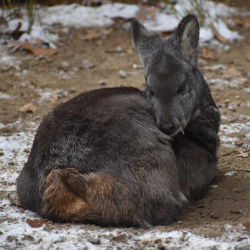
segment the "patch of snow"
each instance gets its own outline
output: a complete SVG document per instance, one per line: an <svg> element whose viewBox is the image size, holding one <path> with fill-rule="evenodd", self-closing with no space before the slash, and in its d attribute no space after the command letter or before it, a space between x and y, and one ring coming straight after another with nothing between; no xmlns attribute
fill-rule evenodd
<svg viewBox="0 0 250 250"><path fill-rule="evenodd" d="M24 150L25 149L30 149L31 147L34 134L34 130L33 132L32 129L27 132L14 133L14 134L7 136L0 136L0 150L4 155L0 157L1 168L0 169L0 174L2 181L3 181L7 182L7 186L15 185L15 182L17 177L20 170L23 166L26 161L27 161L28 155ZM1 125L2 129L4 127L9 127ZM12 126L14 126L13 123ZM19 123L14 123L17 124Z"/></svg>
<svg viewBox="0 0 250 250"><path fill-rule="evenodd" d="M234 147L235 147L235 141L236 141L240 138L234 137L230 137L230 134L235 133L241 133L245 134L245 138L248 140L250 140L250 132L249 130L250 126L250 122L241 123L235 122L236 123L222 124L221 123L220 130L219 136L220 134L221 143L223 146Z"/></svg>
<svg viewBox="0 0 250 250"><path fill-rule="evenodd" d="M166 15L166 14L159 12L161 11L156 11L156 14L154 19L147 19L143 22L144 26L148 29L153 30L157 32L170 32L174 30L177 27L180 20L179 19L175 14L170 14Z"/></svg>
<svg viewBox="0 0 250 250"><path fill-rule="evenodd" d="M225 22L220 19L219 18L217 22L214 22L214 25L217 31L230 42L231 42L235 40L242 40L243 38L242 36L238 35L239 34L235 31L232 31L226 26Z"/></svg>
<svg viewBox="0 0 250 250"><path fill-rule="evenodd" d="M0 94L0 99L9 99L12 97L10 95L2 93L1 91Z"/></svg>
<svg viewBox="0 0 250 250"><path fill-rule="evenodd" d="M245 231L236 231L230 225L226 225L224 235L220 237L209 238L182 230L175 230L168 232L161 231L156 229L152 229L148 231L137 232L136 234L132 233L127 229L116 228L104 228L96 227L96 229L83 229L80 224L63 224L59 227L53 226L51 230L47 232L45 223L41 228L31 228L26 222L27 219L37 219L37 215L26 209L22 214L19 208L11 205L9 200L3 199L0 203L0 217L5 219L0 225L2 234L0 234L0 245L5 249L46 249L62 249L66 250L79 249L86 247L89 249L105 249L109 248L114 249L118 247L122 249L138 248L142 247L144 242L148 242L152 244L156 247L157 243L154 245L155 240L161 239L163 245L167 245L168 249L177 248L185 250L217 248L219 250L224 250L233 249L250 245L249 234ZM101 243L97 245L93 244L88 240L90 238L99 238ZM123 235L128 240L125 242L114 240L113 237L118 237ZM244 237L249 238L238 243L237 240ZM14 240L8 240L12 238Z"/></svg>
<svg viewBox="0 0 250 250"><path fill-rule="evenodd" d="M2 52L4 53L0 53L0 67L13 67L17 69L15 70L19 70L19 66L21 63L21 61L17 59L18 58L12 55L8 55L7 52Z"/></svg>
<svg viewBox="0 0 250 250"><path fill-rule="evenodd" d="M206 79L208 83L209 84L213 85L213 89L217 89L222 90L226 88L237 89L238 89L243 86L241 85L248 79L244 78L238 78L230 80L220 79L221 78L217 79Z"/></svg>
<svg viewBox="0 0 250 250"><path fill-rule="evenodd" d="M99 7L88 7L77 4L66 5L62 5L47 7L38 6L34 7L35 15L35 20L30 35L24 33L19 40L24 41L32 37L30 36L39 38L50 44L52 48L56 47L54 43L59 39L58 34L52 34L47 30L54 24L60 24L67 27L72 26L77 28L84 27L102 27L114 24L114 18L120 17L129 20L136 17L136 13L139 9L139 5L133 5L118 3L107 3L109 4L104 4ZM200 41L203 42L214 41L214 35L211 28L211 22L215 26L219 33L230 41L243 38L236 32L230 30L222 19L222 17L230 17L233 15L250 15L250 12L241 9L230 7L210 1L204 1L203 12L204 16L203 25L200 29ZM149 29L159 32L166 31L171 31L176 28L182 17L189 13L199 15L192 0L182 0L173 6L175 13L170 5L166 5L166 10L157 9L153 20L149 17L143 21L144 25ZM22 9L23 17L20 19L8 20L9 24L8 31L13 31L17 26L19 22L22 23L20 30L25 32L28 28L28 19L27 10Z"/></svg>
<svg viewBox="0 0 250 250"><path fill-rule="evenodd" d="M62 249L67 250L88 248L89 249L109 249L119 248L123 249L136 248L141 248L147 240L154 248L154 241L161 238L163 245L167 245L168 249L177 248L185 250L217 248L219 250L233 249L241 247L246 247L250 245L249 233L243 230L237 231L228 225L225 229L222 236L211 238L206 237L182 230L175 230L168 232L153 228L149 230L138 231L135 233L125 228L110 228L95 227L91 229L81 224L53 224L48 231L45 224L39 228L33 228L28 225L26 219L38 219L38 214L28 210L21 211L19 207L12 205L10 201L7 197L8 192L12 194L16 187L16 180L25 162L27 161L28 153L24 152L24 149L30 149L33 141L34 135L38 125L36 122L28 123L22 121L18 121L7 125L0 123L0 128L11 128L15 127L25 132L14 133L11 135L0 137L0 152L5 152L0 157L0 190L6 197L0 200L0 249L18 249L22 250L45 249ZM100 238L100 244L96 245L92 244L88 239L91 238ZM113 238L122 235L123 233L127 242L118 241ZM238 242L238 238L249 238ZM224 126L224 129L231 129L228 124L228 127ZM249 128L250 122L244 125ZM241 126L235 125L238 130Z"/></svg>
<svg viewBox="0 0 250 250"><path fill-rule="evenodd" d="M226 172L224 175L228 176L232 176L234 174L238 172L239 171L228 171L230 172Z"/></svg>
<svg viewBox="0 0 250 250"><path fill-rule="evenodd" d="M210 66L201 67L201 69L215 71L219 69L226 69L228 68L224 65L222 64L219 64Z"/></svg>

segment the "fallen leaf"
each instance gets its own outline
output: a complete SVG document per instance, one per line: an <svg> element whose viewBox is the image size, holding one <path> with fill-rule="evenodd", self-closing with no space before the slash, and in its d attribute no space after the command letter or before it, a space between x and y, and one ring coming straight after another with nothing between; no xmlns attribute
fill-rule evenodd
<svg viewBox="0 0 250 250"><path fill-rule="evenodd" d="M249 239L246 237L242 237L244 238L240 238L236 241L239 242L245 239Z"/></svg>
<svg viewBox="0 0 250 250"><path fill-rule="evenodd" d="M13 48L13 52L14 52L19 48L20 48L23 43L24 42L17 42L8 40L6 41L7 47L8 49Z"/></svg>
<svg viewBox="0 0 250 250"><path fill-rule="evenodd" d="M206 47L207 46L203 47L202 46L202 51L200 55L198 56L201 57L204 59L215 59L215 58L211 50L211 47L210 46Z"/></svg>
<svg viewBox="0 0 250 250"><path fill-rule="evenodd" d="M235 156L240 157L246 158L246 156L247 158L249 153L250 155L250 152L245 152L248 150L246 149L240 149L239 147L239 152L241 153Z"/></svg>
<svg viewBox="0 0 250 250"><path fill-rule="evenodd" d="M242 226L238 225L237 225L233 227L234 229L241 230L245 230L246 228Z"/></svg>
<svg viewBox="0 0 250 250"><path fill-rule="evenodd" d="M103 29L102 29L97 32L93 32L89 33L81 38L86 41L92 40L103 37L107 37L109 35L113 32L113 29L109 28L110 29L105 28Z"/></svg>
<svg viewBox="0 0 250 250"><path fill-rule="evenodd" d="M18 199L14 199L10 197L9 198L15 205L23 207L23 205L21 203Z"/></svg>
<svg viewBox="0 0 250 250"><path fill-rule="evenodd" d="M230 68L224 71L224 72L222 76L223 79L228 79L241 75L239 71L234 67Z"/></svg>
<svg viewBox="0 0 250 250"><path fill-rule="evenodd" d="M8 189L8 186L6 186L1 189Z"/></svg>
<svg viewBox="0 0 250 250"><path fill-rule="evenodd" d="M29 103L18 109L20 112L34 112L38 109L37 108L33 103Z"/></svg>
<svg viewBox="0 0 250 250"><path fill-rule="evenodd" d="M31 51L34 55L35 56L45 55L50 56L56 53L57 53L58 49L47 48L46 50L46 48L38 47L32 47L27 40L21 45L24 49Z"/></svg>
<svg viewBox="0 0 250 250"><path fill-rule="evenodd" d="M81 38L83 39L81 40L87 40L85 41L97 39L98 38L102 36L103 35L94 32L93 33L89 33Z"/></svg>
<svg viewBox="0 0 250 250"><path fill-rule="evenodd" d="M235 145L237 146L241 146L243 143L244 139L242 138L241 140L237 141L235 141Z"/></svg>
<svg viewBox="0 0 250 250"><path fill-rule="evenodd" d="M38 222L38 220L34 220L28 219L26 221L28 225L34 228L38 228L42 226L45 222L41 217Z"/></svg>
<svg viewBox="0 0 250 250"><path fill-rule="evenodd" d="M214 34L219 41L223 43L226 43L227 41L227 39L220 34L217 30L213 24L211 24L212 30Z"/></svg>
<svg viewBox="0 0 250 250"><path fill-rule="evenodd" d="M151 10L150 18L153 19L154 19L157 8L158 7L152 7Z"/></svg>
<svg viewBox="0 0 250 250"><path fill-rule="evenodd" d="M242 223L244 227L245 227L247 231L250 231L250 222L246 223Z"/></svg>
<svg viewBox="0 0 250 250"><path fill-rule="evenodd" d="M7 174L7 176L8 178L11 174L11 168L10 170Z"/></svg>
<svg viewBox="0 0 250 250"><path fill-rule="evenodd" d="M250 28L250 18L248 17L235 17L231 19L238 25L248 28Z"/></svg>

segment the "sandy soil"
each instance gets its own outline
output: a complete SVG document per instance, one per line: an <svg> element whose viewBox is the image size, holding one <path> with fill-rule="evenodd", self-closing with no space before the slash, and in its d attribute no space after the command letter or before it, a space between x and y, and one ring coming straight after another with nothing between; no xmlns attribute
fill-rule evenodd
<svg viewBox="0 0 250 250"><path fill-rule="evenodd" d="M145 85L142 70L134 65L140 65L138 57L132 45L130 31L125 29L122 20L117 20L110 37L91 41L84 41L80 38L86 33L86 29L70 29L70 34L66 36L62 32L58 53L53 56L36 58L30 53L26 51L15 52L11 57L14 61L12 67L0 66L0 92L13 98L0 98L0 115L1 123L7 124L19 121L24 124L34 121L38 124L46 113L52 108L66 101L82 92L98 88L120 86L133 86L143 90ZM223 234L225 223L234 226L242 222L250 222L250 166L249 157L236 157L240 149L233 144L244 137L244 141L240 148L250 148L249 122L250 122L250 29L238 27L234 27L240 34L244 36L245 40L231 44L229 50L220 52L214 49L215 60L200 60L199 64L210 86L214 98L221 111L222 116L221 139L222 143L219 152L219 176L207 193L206 197L198 201L193 202L184 209L178 221L167 227L159 227L154 230L170 231L174 229L183 229L210 238ZM15 126L0 129L0 135L7 137L23 130ZM31 101L38 109L34 112L22 113L17 110ZM0 198L5 198L10 194L13 198L16 192L1 189ZM58 99L52 102L43 98L53 96L53 91L57 91ZM47 229L55 227L62 225L48 222ZM121 77L119 73L120 69L126 71L126 77ZM210 68L214 65L223 65L216 70ZM2 186L7 185L4 180L0 180ZM52 96L45 96L49 92ZM10 161L8 166L14 165ZM246 247L240 249L250 249ZM29 126L25 130L29 130Z"/></svg>

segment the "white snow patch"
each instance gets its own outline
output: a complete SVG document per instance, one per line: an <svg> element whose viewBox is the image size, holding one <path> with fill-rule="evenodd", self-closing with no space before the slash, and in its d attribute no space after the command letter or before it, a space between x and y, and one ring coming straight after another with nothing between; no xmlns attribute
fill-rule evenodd
<svg viewBox="0 0 250 250"><path fill-rule="evenodd" d="M235 141L236 141L240 138L234 137L230 137L229 135L233 133L240 133L245 134L245 138L246 140L250 140L250 122L241 123L235 122L236 123L222 124L221 123L220 129L220 133L219 133L221 141L221 144L224 146L231 147L235 147Z"/></svg>
<svg viewBox="0 0 250 250"><path fill-rule="evenodd" d="M54 24L60 24L66 27L67 32L67 27L72 26L77 28L84 27L102 27L112 25L114 22L114 18L120 17L129 20L136 17L136 13L139 9L138 5L133 5L118 3L110 3L108 4L104 4L99 7L88 7L77 4L65 5L61 5L49 7L35 6L35 21L29 36L26 32L20 37L20 41L30 40L31 36L39 38L50 44L52 48L56 47L54 43L59 39L58 34L52 34L47 30ZM239 36L237 32L230 30L222 19L222 17L230 17L233 15L250 15L250 13L242 9L230 7L210 1L204 1L203 11L204 17L203 24L204 26L200 28L200 41L205 42L214 41L214 35L211 28L211 22L215 26L219 33L230 41L237 39L242 39L243 37ZM176 28L180 20L188 13L199 15L192 0L184 0L174 5L175 13L170 5L166 5L165 10L157 9L153 19L149 17L143 21L144 25L149 29L159 32L164 31L171 31ZM26 31L28 28L28 17L26 9L22 9L23 17L18 19L10 20L6 17L9 22L9 26L7 31L13 31L17 26L19 22L22 23L20 31Z"/></svg>
<svg viewBox="0 0 250 250"><path fill-rule="evenodd" d="M19 65L21 64L21 60L18 60L17 57L16 57L12 55L8 55L7 52L2 52L4 53L0 53L0 68L3 67L1 68L7 69L7 67L15 67L17 71L18 69L19 71Z"/></svg>
<svg viewBox="0 0 250 250"><path fill-rule="evenodd" d="M154 228L149 231L131 233L127 228L106 228L96 227L96 229L87 229L81 228L81 224L63 224L58 228L55 224L55 228L48 232L45 229L45 224L39 228L31 228L26 222L27 218L33 220L38 218L36 214L28 210L21 213L19 208L11 205L9 200L3 199L0 203L0 217L5 219L0 225L2 234L0 234L0 244L5 249L30 249L63 249L67 250L78 249L85 247L89 249L105 249L110 248L115 249L119 247L122 249L139 248L144 244L141 243L147 241L152 243L157 239L161 239L163 244L170 249L175 248L179 248L184 250L203 249L208 249L216 247L219 250L233 249L240 247L248 246L250 243L249 234L245 231L234 231L230 225L225 225L224 235L220 237L209 238L182 230L175 230L168 232L163 232ZM89 237L100 238L100 244L96 245L93 244L88 241ZM112 238L120 235L124 235L128 242L117 241ZM25 236L32 237L33 244L30 244L31 241L25 240ZM236 241L240 238L246 237L248 239L238 242ZM11 236L15 238L12 241L8 240ZM158 245L156 244L154 248Z"/></svg>
<svg viewBox="0 0 250 250"><path fill-rule="evenodd" d="M214 85L213 88L214 89L218 90L222 90L226 88L237 89L238 89L243 86L241 85L248 79L244 78L235 78L231 80L227 80L219 78L220 79L206 79L208 83L209 84Z"/></svg>
<svg viewBox="0 0 250 250"><path fill-rule="evenodd" d="M26 161L27 161L28 155L23 149L30 149L32 144L33 138L36 128L33 127L38 125L35 123L23 123L21 126L21 120L11 124L5 125L0 122L0 128L10 128L15 127L19 128L23 126L24 128L28 125L29 129L27 132L23 132L15 133L11 135L7 136L0 136L0 152L3 153L3 156L0 156L0 175L2 181L6 181L8 186L14 185L19 172L23 166ZM8 188L9 191L13 189L13 186ZM1 188L1 182L0 185Z"/></svg>
<svg viewBox="0 0 250 250"><path fill-rule="evenodd" d="M234 174L238 172L239 171L228 171L230 172L226 172L224 175L228 176L232 176Z"/></svg>
<svg viewBox="0 0 250 250"><path fill-rule="evenodd" d="M226 69L228 68L224 65L222 64L219 64L210 66L201 67L201 69L215 71L219 69Z"/></svg>
<svg viewBox="0 0 250 250"><path fill-rule="evenodd" d="M1 91L0 94L0 99L9 99L12 97L10 95L2 93Z"/></svg>

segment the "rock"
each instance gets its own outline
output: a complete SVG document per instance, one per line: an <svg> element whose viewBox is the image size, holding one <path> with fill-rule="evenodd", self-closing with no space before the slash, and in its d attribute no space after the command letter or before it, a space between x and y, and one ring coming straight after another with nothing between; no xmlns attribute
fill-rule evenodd
<svg viewBox="0 0 250 250"><path fill-rule="evenodd" d="M94 67L96 66L89 61L90 60L85 59L83 60L82 61L82 67L85 69L89 69Z"/></svg>
<svg viewBox="0 0 250 250"><path fill-rule="evenodd" d="M52 242L55 243L63 241L63 237L60 235L54 235L52 239Z"/></svg>
<svg viewBox="0 0 250 250"><path fill-rule="evenodd" d="M24 152L29 153L30 153L30 149L29 148L25 148L24 151Z"/></svg>
<svg viewBox="0 0 250 250"><path fill-rule="evenodd" d="M119 74L122 78L126 78L127 76L127 72L123 70L119 70Z"/></svg>
<svg viewBox="0 0 250 250"><path fill-rule="evenodd" d="M142 65L133 64L133 69L142 69L143 68Z"/></svg>
<svg viewBox="0 0 250 250"><path fill-rule="evenodd" d="M106 84L106 80L100 80L99 83L101 86L105 86Z"/></svg>
<svg viewBox="0 0 250 250"><path fill-rule="evenodd" d="M99 238L90 237L86 239L93 244L100 244L101 242Z"/></svg>

